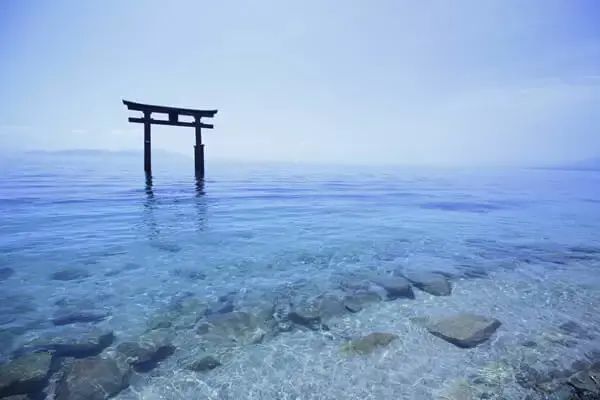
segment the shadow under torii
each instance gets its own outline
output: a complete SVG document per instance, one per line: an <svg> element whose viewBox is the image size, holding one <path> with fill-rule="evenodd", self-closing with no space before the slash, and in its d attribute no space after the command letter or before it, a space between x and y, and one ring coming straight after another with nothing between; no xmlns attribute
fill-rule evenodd
<svg viewBox="0 0 600 400"><path fill-rule="evenodd" d="M162 206L159 201L160 197L156 195L154 188L153 179L150 174L146 174L145 179L145 184L144 188L145 196L143 207L144 211L144 224L148 230L148 238L155 241L160 236L161 230L157 219L157 215ZM204 179L196 178L194 182L193 196L190 200L194 209L196 216L194 219L197 231L202 231L205 229L207 208L205 183Z"/></svg>

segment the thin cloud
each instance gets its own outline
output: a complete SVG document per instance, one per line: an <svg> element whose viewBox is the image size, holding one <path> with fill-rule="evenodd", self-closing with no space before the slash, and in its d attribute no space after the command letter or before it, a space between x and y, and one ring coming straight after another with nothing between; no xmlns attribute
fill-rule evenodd
<svg viewBox="0 0 600 400"><path fill-rule="evenodd" d="M29 132L33 130L33 127L29 125L0 125L0 134L6 134L6 135L14 133L18 133Z"/></svg>
<svg viewBox="0 0 600 400"><path fill-rule="evenodd" d="M110 131L109 132L110 135L119 136L127 136L135 134L136 133L132 130L114 129ZM138 134L140 133L138 132L137 132Z"/></svg>

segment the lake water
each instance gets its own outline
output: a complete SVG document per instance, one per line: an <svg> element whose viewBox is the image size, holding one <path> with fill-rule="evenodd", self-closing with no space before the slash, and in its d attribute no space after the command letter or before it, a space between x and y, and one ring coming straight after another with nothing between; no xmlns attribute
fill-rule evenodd
<svg viewBox="0 0 600 400"><path fill-rule="evenodd" d="M14 351L41 338L77 335L77 330L104 329L114 332L114 341L101 354L109 358L119 343L139 340L160 318L184 318L186 304L208 304L211 309L187 323L167 324L174 350L150 371L134 372L129 387L116 394L117 399L449 399L487 398L522 399L536 394L518 381L523 363L548 374L590 358L600 347L600 177L597 171L502 170L230 164L207 163L207 180L199 186L192 177L193 160L155 159L153 181L145 182L139 156L47 155L0 162L0 356L7 360ZM209 317L244 311L257 316L266 305L286 299L293 306L323 294L342 297L352 289L351 281L396 275L406 270L437 271L450 279L453 294L439 297L414 288L415 297L374 302L358 312L335 312L319 330L297 325L268 334L262 340L231 349L218 367L199 372L185 366L206 352L198 326ZM487 316L503 323L489 340L474 348L462 349L429 333L418 321L465 312ZM374 332L393 333L399 338L369 354L352 357L340 350L347 340ZM89 322L68 321L72 311L88 312ZM563 324L576 323L577 329L566 331ZM58 315L67 315L65 323L56 323Z"/></svg>

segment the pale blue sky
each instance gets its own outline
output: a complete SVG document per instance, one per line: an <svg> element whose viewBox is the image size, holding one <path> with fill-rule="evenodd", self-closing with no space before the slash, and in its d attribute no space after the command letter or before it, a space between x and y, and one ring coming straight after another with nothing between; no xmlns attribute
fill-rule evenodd
<svg viewBox="0 0 600 400"><path fill-rule="evenodd" d="M600 2L593 0L381 0L377 1L281 0L226 1L87 0L9 0L0 2L0 144L3 149L40 148L79 148L142 149L142 125L127 123L128 113L120 99L195 108L218 108L214 130L203 134L209 159L316 161L371 163L452 164L524 164L558 162L600 155ZM160 148L192 154L193 130L188 128L154 127L153 145Z"/></svg>

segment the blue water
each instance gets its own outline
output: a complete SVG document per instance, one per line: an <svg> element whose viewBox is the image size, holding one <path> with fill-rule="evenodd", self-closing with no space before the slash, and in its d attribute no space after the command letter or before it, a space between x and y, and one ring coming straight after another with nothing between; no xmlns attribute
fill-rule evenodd
<svg viewBox="0 0 600 400"><path fill-rule="evenodd" d="M200 187L192 177L192 160L156 159L151 184L143 179L139 157L114 155L104 159L96 156L48 155L22 158L18 164L5 159L0 165L0 268L11 268L15 272L0 283L4 327L19 335L0 336L2 356L46 328L61 299L87 301L111 313L110 324L120 338L136 337L146 328L145 320L181 294L217 301L229 293L241 293L235 305L240 307L287 285L294 285L309 295L336 289L341 278L363 273L385 274L399 267L446 272L457 280L455 292L449 298L418 298L407 308L438 314L450 307L503 316L504 325L527 333L526 327L540 331L568 317L593 326L600 298L600 173L592 171L494 170L388 167L345 167L296 165L208 164L206 182ZM403 395L407 398L426 398L465 371L449 372L452 367L441 359L428 370L432 381L410 389L392 384L368 390L341 377L345 391L364 398ZM290 380L289 386L272 384L250 389L257 379L249 372L216 398L232 398L256 389L256 398L283 398L294 386L292 372L271 380ZM338 398L326 375L306 370L319 396L306 387L303 398ZM84 279L63 282L50 279L50 274L68 267L84 268L91 275ZM489 354L499 357L510 345L498 342ZM404 371L406 380L424 375L417 367ZM376 320L377 311L373 311L372 324L386 330L385 319ZM201 393L213 393L222 378L215 369L215 386ZM287 340L308 346L292 333ZM181 398L172 393L153 398ZM447 360L460 354L448 349ZM349 330L368 332L364 325ZM134 395L126 391L119 395L124 399ZM152 379L139 384L153 387ZM290 361L290 371L299 369Z"/></svg>

